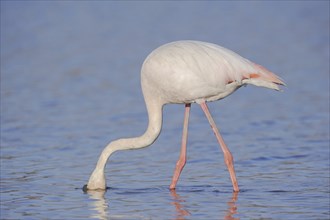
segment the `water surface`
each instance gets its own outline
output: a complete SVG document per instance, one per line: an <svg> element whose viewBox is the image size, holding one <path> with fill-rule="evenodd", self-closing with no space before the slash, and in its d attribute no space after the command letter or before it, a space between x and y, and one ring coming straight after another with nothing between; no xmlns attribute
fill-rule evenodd
<svg viewBox="0 0 330 220"><path fill-rule="evenodd" d="M325 1L285 2L68 2L5 2L1 1L1 204L0 219L329 219L329 3ZM117 138L142 135L147 125L147 117L140 87L140 66L150 51L161 44L180 39L203 40L223 45L258 63L262 64L281 76L288 85L282 93L254 87L245 87L220 102L210 103L209 107L235 159L235 165L241 192L233 194L229 175L223 162L223 157L207 121L198 105L192 105L188 145L188 161L175 192L168 190L173 170L179 153L184 107L180 105L169 105L164 108L164 125L160 137L151 147L135 151L116 152L110 159L106 171L109 188L108 192L95 192L83 193L81 188L87 181L101 151L108 142Z"/></svg>

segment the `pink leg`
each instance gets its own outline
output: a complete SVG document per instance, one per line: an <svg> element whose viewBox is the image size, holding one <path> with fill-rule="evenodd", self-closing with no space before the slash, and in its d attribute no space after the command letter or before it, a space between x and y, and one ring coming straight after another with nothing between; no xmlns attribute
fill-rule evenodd
<svg viewBox="0 0 330 220"><path fill-rule="evenodd" d="M235 193L239 191L239 189L234 168L233 160L233 156L224 142L224 141L218 130L214 121L209 111L207 104L204 102L203 102L200 104L214 132L222 150L224 154L224 159L228 169Z"/></svg>
<svg viewBox="0 0 330 220"><path fill-rule="evenodd" d="M189 116L191 104L186 104L185 107L184 123L183 128L183 132L181 150L180 155L178 160L176 164L176 168L175 169L170 187L171 190L175 189L177 183L181 173L186 163L186 150L188 131L188 126Z"/></svg>

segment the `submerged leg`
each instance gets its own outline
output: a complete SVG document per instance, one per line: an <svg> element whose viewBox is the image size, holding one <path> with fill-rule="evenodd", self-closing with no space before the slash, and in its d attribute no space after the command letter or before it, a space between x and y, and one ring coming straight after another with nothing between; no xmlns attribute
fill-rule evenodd
<svg viewBox="0 0 330 220"><path fill-rule="evenodd" d="M209 111L207 104L204 102L203 102L200 104L210 124L224 154L224 159L228 169L233 186L234 191L238 193L239 189L238 185L234 168L233 159L233 157L231 153L225 143L217 128L215 123Z"/></svg>
<svg viewBox="0 0 330 220"><path fill-rule="evenodd" d="M170 187L170 189L175 189L177 183L181 173L186 163L186 147L187 143L188 127L189 116L191 104L186 104L185 107L184 122L183 129L182 142L180 155L178 160L176 164L176 168L175 169Z"/></svg>

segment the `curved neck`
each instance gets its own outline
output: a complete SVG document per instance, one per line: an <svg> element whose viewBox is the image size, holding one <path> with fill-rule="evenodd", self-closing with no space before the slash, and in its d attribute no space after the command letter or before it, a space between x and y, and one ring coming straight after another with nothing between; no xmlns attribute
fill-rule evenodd
<svg viewBox="0 0 330 220"><path fill-rule="evenodd" d="M163 104L146 99L146 106L147 108L149 121L148 126L145 132L142 136L130 138L126 138L120 139L113 141L106 146L103 151L97 163L96 169L99 170L100 168L103 172L108 159L114 151L124 150L137 149L146 147L152 144L156 140L160 133L162 125L162 112Z"/></svg>

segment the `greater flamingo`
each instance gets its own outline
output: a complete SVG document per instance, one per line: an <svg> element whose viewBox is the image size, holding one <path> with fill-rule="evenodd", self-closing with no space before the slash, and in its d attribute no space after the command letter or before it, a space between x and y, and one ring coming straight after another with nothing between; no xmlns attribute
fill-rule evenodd
<svg viewBox="0 0 330 220"><path fill-rule="evenodd" d="M224 154L225 163L228 168L234 191L238 193L239 189L234 168L233 159L232 155L219 132L207 106L206 102L215 101L223 98L229 95L242 86L248 84L265 87L276 90L280 90L278 85L285 85L283 81L277 76L263 67L250 61L227 49L217 45L205 42L195 41L178 41L166 44L154 50L144 61L141 72L141 83L149 120L148 126L145 132L142 136L115 140L106 146L100 156L95 169L92 173L87 184L82 188L85 190L106 190L106 182L104 169L111 154L119 150L139 149L149 146L156 140L160 133L162 124L162 109L165 104L176 103L185 104L185 110L181 151L169 189L175 189L178 180L181 172L186 162L186 147L188 131L188 122L191 103L198 103L204 112L210 124Z"/></svg>

